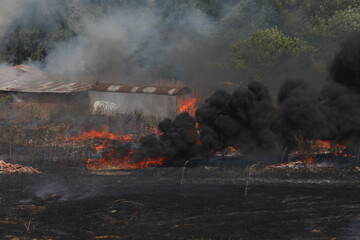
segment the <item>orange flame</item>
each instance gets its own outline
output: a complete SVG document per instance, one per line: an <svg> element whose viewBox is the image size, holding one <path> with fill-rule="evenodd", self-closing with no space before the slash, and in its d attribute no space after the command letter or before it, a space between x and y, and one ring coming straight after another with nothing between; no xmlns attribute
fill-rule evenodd
<svg viewBox="0 0 360 240"><path fill-rule="evenodd" d="M134 139L132 135L119 135L111 133L107 130L100 131L92 130L88 132L84 132L80 135L81 136L68 138L68 141L84 142L89 141L96 141L94 144L94 149L98 151L104 150L110 146L111 141L115 140L123 143L125 142L129 142L134 141Z"/></svg>
<svg viewBox="0 0 360 240"><path fill-rule="evenodd" d="M67 139L71 141L83 142L88 141L94 141L93 146L94 149L99 152L103 151L108 150L108 151L102 153L102 157L99 159L88 159L86 166L87 169L93 170L126 169L136 169L149 167L156 166L162 166L167 158L163 157L149 158L149 157L136 161L139 151L137 150L132 150L125 154L115 148L111 147L111 141L118 141L122 143L134 141L136 139L131 135L119 135L111 133L107 130L100 131L92 130L88 132L83 132L80 136Z"/></svg>
<svg viewBox="0 0 360 240"><path fill-rule="evenodd" d="M109 152L103 153L103 157L99 160L93 159L88 159L86 166L87 169L94 170L108 170L131 169L137 169L150 167L157 166L162 166L167 159L166 157L146 158L142 159L137 162L133 162L139 152L136 150L129 151L125 156L120 156L117 150L112 148Z"/></svg>
<svg viewBox="0 0 360 240"><path fill-rule="evenodd" d="M284 163L281 163L277 165L271 165L268 167L270 167L292 166L300 163L305 164L312 164L315 162L317 155L322 154L345 157L355 157L357 156L345 153L346 147L346 146L338 144L334 145L330 141L324 140L316 140L313 142L311 154L310 153L300 161ZM294 151L293 154L298 155L300 154L299 151Z"/></svg>
<svg viewBox="0 0 360 240"><path fill-rule="evenodd" d="M315 161L315 156L311 155L312 156L308 156L304 161L305 164L313 164Z"/></svg>
<svg viewBox="0 0 360 240"><path fill-rule="evenodd" d="M68 140L71 141L83 141L90 140L99 139L116 140L121 142L125 142L134 141L133 136L129 135L119 135L111 133L107 130L100 131L92 130L88 132L83 132L80 136L76 137L69 138Z"/></svg>
<svg viewBox="0 0 360 240"><path fill-rule="evenodd" d="M151 127L153 128L148 128L147 131L148 134L160 135L160 130L156 127Z"/></svg>
<svg viewBox="0 0 360 240"><path fill-rule="evenodd" d="M331 144L330 141L320 140L316 140L315 143L316 146L317 144L318 148L329 149L331 148Z"/></svg>
<svg viewBox="0 0 360 240"><path fill-rule="evenodd" d="M346 151L346 146L340 144L332 145L330 141L318 140L317 141L316 139L315 144L319 148L321 153L328 153L337 156L350 157L354 157L356 156L352 155L344 153L345 149Z"/></svg>
<svg viewBox="0 0 360 240"><path fill-rule="evenodd" d="M231 146L228 146L226 147L227 151L232 152L236 152L239 150Z"/></svg>
<svg viewBox="0 0 360 240"><path fill-rule="evenodd" d="M197 98L189 98L182 101L181 102L179 109L179 113L186 112L187 112L192 116L194 117L195 116L196 108L196 104L201 100Z"/></svg>

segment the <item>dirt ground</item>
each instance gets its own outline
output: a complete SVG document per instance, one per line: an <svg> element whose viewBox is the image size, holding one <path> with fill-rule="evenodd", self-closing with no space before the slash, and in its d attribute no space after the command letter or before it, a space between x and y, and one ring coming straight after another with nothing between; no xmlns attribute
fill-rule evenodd
<svg viewBox="0 0 360 240"><path fill-rule="evenodd" d="M268 174L264 177L249 174L240 169L210 168L196 168L183 170L182 168L151 168L121 172L99 172L93 173L82 171L62 171L32 175L0 175L0 239L191 239L195 240L230 239L360 239L360 182L358 176L347 178L315 178L307 176L303 179L298 177L294 178L288 175L277 178Z"/></svg>

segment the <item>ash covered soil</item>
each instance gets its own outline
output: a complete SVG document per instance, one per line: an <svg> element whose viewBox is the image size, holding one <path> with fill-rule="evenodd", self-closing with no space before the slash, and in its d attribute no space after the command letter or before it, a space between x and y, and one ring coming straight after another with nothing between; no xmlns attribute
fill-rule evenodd
<svg viewBox="0 0 360 240"><path fill-rule="evenodd" d="M62 171L32 175L1 175L0 196L0 239L360 239L360 181L359 172L355 171L340 170L330 174L307 171L294 174L284 171L255 171L251 173L247 170L236 168L189 168L184 173L182 168L151 168L129 171L106 171L93 173L82 171Z"/></svg>

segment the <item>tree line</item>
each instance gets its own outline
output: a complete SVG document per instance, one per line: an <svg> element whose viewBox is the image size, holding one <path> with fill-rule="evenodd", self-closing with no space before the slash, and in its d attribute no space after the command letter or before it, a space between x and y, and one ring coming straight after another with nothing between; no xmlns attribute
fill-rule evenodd
<svg viewBox="0 0 360 240"><path fill-rule="evenodd" d="M193 9L198 9L215 23L221 24L222 32L220 37L227 40L222 42L226 58L219 58L219 65L229 65L233 71L238 73L242 80L249 81L281 76L281 72L293 72L309 69L314 72L321 73L326 71L326 63L334 52L334 48L350 33L360 31L360 2L356 0L272 0L268 1L254 0L243 0L239 1L231 0L224 1L218 0L184 0L164 1L156 0L151 2L160 9L158 14L169 24ZM99 16L117 8L124 8L136 4L140 5L149 4L149 1L143 0L132 1L126 0L119 1L109 0L102 1L83 0L81 1L69 1L66 6L64 12L56 12L56 3L50 14L53 22L50 27L46 22L28 20L13 22L0 39L0 61L15 65L29 60L33 61L44 62L48 54L60 43L76 37L81 26L81 20L77 15L85 11L95 16ZM223 17L235 8L239 16L230 22Z"/></svg>

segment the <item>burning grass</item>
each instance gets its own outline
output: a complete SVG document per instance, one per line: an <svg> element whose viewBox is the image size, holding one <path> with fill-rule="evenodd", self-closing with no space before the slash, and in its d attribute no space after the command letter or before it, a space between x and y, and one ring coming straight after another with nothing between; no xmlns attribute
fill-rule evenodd
<svg viewBox="0 0 360 240"><path fill-rule="evenodd" d="M163 166L167 158L165 157L158 157L152 158L146 157L136 161L139 152L134 150L123 153L117 149L111 148L111 149L103 153L101 159L88 159L86 164L86 168L92 170L111 170L118 169L116 170L125 169L136 169L152 167L157 166Z"/></svg>
<svg viewBox="0 0 360 240"><path fill-rule="evenodd" d="M117 135L106 130L100 131L92 130L88 132L83 132L77 137L72 137L68 139L68 141L81 143L86 142L90 142L97 153L102 156L99 158L89 158L86 163L86 168L90 170L103 170L126 169L136 169L157 166L162 166L167 158L162 156L156 157L140 157L140 151L136 149L131 149L130 143L139 141L138 137L130 135Z"/></svg>
<svg viewBox="0 0 360 240"><path fill-rule="evenodd" d="M142 134L155 133L159 130L155 127L159 120L154 117L145 117L140 114L129 115L105 116L90 116L85 114L81 111L72 110L70 106L66 108L52 103L50 112L48 105L44 104L40 105L32 102L27 103L14 103L10 101L1 105L4 114L1 114L0 143L0 153L7 162L25 164L43 168L59 166L71 168L86 168L87 159L98 156L107 151L111 148L112 142L129 143L138 142ZM114 133L114 129L128 132L125 134L118 134ZM137 168L140 166L138 162L130 168ZM141 166L155 165L154 161L150 164L144 164ZM135 153L129 153L129 159ZM31 117L27 116L32 113ZM22 108L19 106L27 106ZM45 112L49 114L41 114Z"/></svg>
<svg viewBox="0 0 360 240"><path fill-rule="evenodd" d="M236 141L236 136L229 137L221 134L232 134L232 122L224 116L214 124L229 125L225 128L214 139L214 133L209 127L209 123L193 119L199 99L190 97L182 102L179 110L180 114L173 120L167 119L159 123L159 119L153 118L146 118L140 114L112 116L108 118L97 116L76 116L80 118L61 119L60 114L39 114L38 107L26 108L26 113L33 112L32 122L22 122L21 117L14 122L8 121L0 132L1 139L0 152L7 156L6 160L13 162L27 163L38 166L47 161L50 165L56 162L61 162L64 167L74 166L91 170L122 169L137 169L150 167L171 166L183 166L184 162L189 161L189 166L193 164L192 158L203 158L203 162L208 162L209 159L233 158L233 162L245 162L244 158L248 158L246 148ZM275 159L274 163L270 167L279 168L294 167L299 168L306 165L317 164L320 155L342 158L346 161L357 158L354 154L350 154L346 146L332 141L318 140L307 140L303 138L297 138L291 152L284 151L282 159L274 157L270 160L265 158L255 157L260 162L271 162ZM200 118L205 114L204 109L200 109ZM33 119L39 119L38 123L33 121ZM14 107L19 113L19 107ZM75 122L80 119L81 124ZM34 111L27 111L34 108ZM230 141L234 137L234 141Z"/></svg>
<svg viewBox="0 0 360 240"><path fill-rule="evenodd" d="M135 141L136 139L134 136L130 135L119 135L112 133L111 133L107 130L98 131L96 130L92 130L90 131L85 131L80 134L80 136L76 137L71 137L66 140L69 142L84 143L89 142L91 143L96 151L100 151L105 150L109 148L112 141L117 141L122 143L131 142Z"/></svg>

